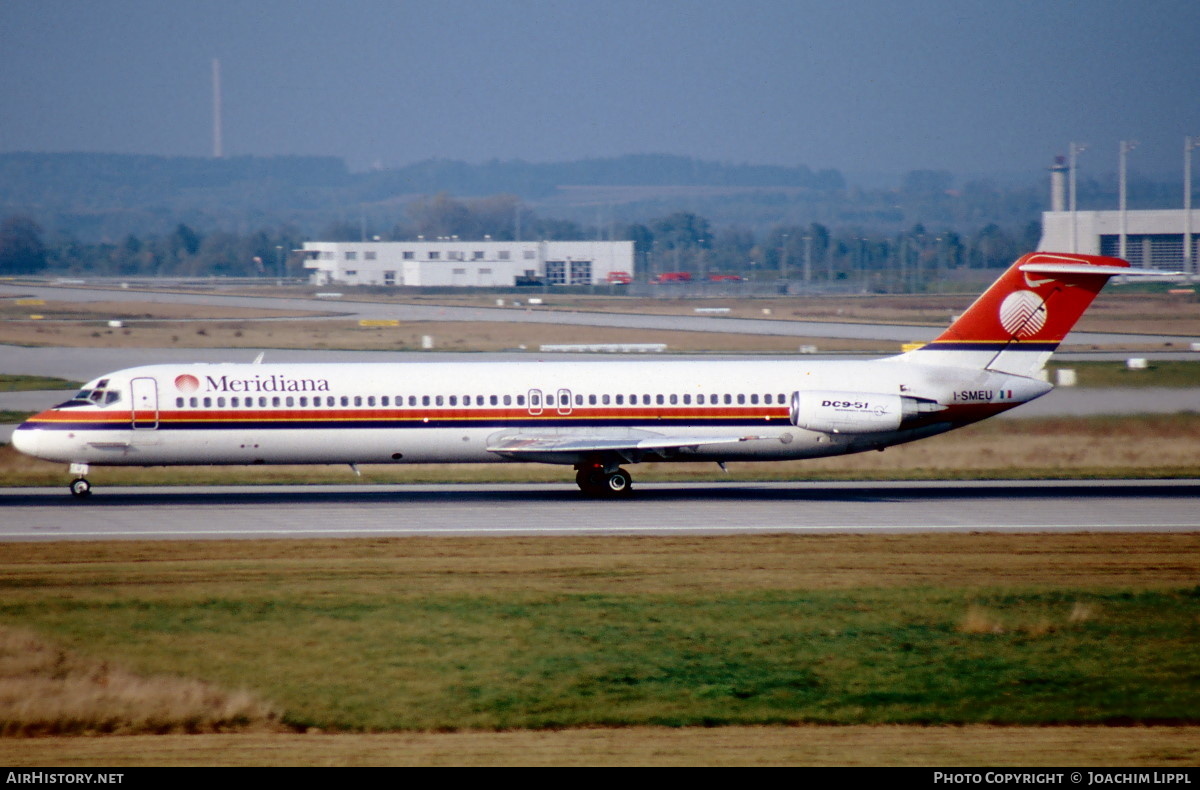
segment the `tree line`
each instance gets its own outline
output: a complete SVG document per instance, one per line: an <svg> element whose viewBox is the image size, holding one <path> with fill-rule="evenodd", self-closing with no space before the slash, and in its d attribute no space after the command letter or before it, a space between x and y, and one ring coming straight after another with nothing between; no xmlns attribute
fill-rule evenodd
<svg viewBox="0 0 1200 790"><path fill-rule="evenodd" d="M284 272L289 252L305 241L297 231L287 227L242 234L225 231L200 232L180 222L170 234L141 236L130 233L119 242L84 242L69 234L57 233L45 236L39 225L27 216L13 215L0 222L0 276L45 274L102 277L205 277L209 276L250 277L281 276Z"/></svg>
<svg viewBox="0 0 1200 790"><path fill-rule="evenodd" d="M292 254L307 240L338 241L393 241L448 238L468 240L590 239L634 241L638 275L647 279L666 272L689 272L699 280L714 275L734 275L747 279L837 283L863 291L916 292L935 290L956 270L1002 267L1037 245L1041 226L1033 221L1015 229L988 222L968 234L916 224L901 232L880 232L853 225L834 227L818 222L777 224L764 232L733 225L717 226L696 212L678 211L644 222L611 222L587 226L572 220L540 217L513 194L465 200L441 193L416 199L388 228L361 222L335 221L313 237L287 225L241 233L224 230L202 231L180 222L167 234L127 235L120 242L86 242L64 233L46 233L28 216L13 215L0 222L0 276L44 274L102 277L305 277L299 256Z"/></svg>
<svg viewBox="0 0 1200 790"><path fill-rule="evenodd" d="M489 202L488 196L512 194L544 215L523 217L522 234L549 234L553 222L572 221L585 226L606 225L597 214L648 226L674 211L686 211L708 219L714 226L744 228L762 238L780 225L795 226L817 223L832 229L852 228L870 235L896 237L919 224L968 236L991 224L1016 233L1048 208L1048 175L1031 174L1019 184L979 178L962 181L946 170L913 170L901 176L893 186L853 186L836 170L713 162L671 155L638 155L543 164L514 161L467 162L434 159L400 167L353 172L337 157L161 157L117 154L60 154L0 153L0 216L25 215L44 228L48 246L57 246L49 237L65 233L85 241L118 244L131 234L144 243L171 235L181 223L206 236L219 228L246 236L255 227L281 237L288 228L315 239L329 229L332 218L358 232L367 224L375 236L389 233L393 225L416 222L398 209L421 195L449 194ZM1129 208L1159 208L1180 206L1183 191L1178 179L1156 182L1132 173L1129 179ZM1117 177L1084 171L1078 180L1079 207L1084 210L1117 208Z"/></svg>

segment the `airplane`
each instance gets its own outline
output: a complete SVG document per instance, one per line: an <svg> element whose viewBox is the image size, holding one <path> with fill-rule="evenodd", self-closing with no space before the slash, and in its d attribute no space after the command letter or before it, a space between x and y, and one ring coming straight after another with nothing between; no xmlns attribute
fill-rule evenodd
<svg viewBox="0 0 1200 790"><path fill-rule="evenodd" d="M634 481L624 466L645 462L717 462L795 460L876 450L941 434L1006 411L1048 393L1053 387L1038 376L1051 355L1110 277L1169 274L1132 268L1124 259L1036 251L1020 258L936 339L915 350L876 360L636 360L271 364L255 363L163 364L124 369L89 381L73 398L26 420L13 432L12 445L26 455L70 464L72 495L90 494L89 466L316 464L372 464L536 462L574 466L577 486L588 496L616 497L629 494Z"/></svg>

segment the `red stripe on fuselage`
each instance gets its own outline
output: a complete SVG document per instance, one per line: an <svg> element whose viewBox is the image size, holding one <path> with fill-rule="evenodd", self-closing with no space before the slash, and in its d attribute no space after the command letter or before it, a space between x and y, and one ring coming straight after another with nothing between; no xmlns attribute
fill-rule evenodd
<svg viewBox="0 0 1200 790"><path fill-rule="evenodd" d="M534 414L525 409L461 409L449 408L418 411L387 409L343 409L333 410L293 409L233 410L162 410L157 413L158 423L189 422L207 422L236 424L242 422L281 422L406 421L411 422L461 420L498 422L540 420L636 420L705 421L724 418L737 419L788 419L788 409L783 407L758 408L750 407L732 408L668 409L574 407L570 413L560 413L554 407ZM29 418L26 423L85 423L109 429L122 429L131 424L134 416L129 412L91 412L72 409L61 411L51 410ZM155 421L155 413L151 411L138 412L138 422Z"/></svg>

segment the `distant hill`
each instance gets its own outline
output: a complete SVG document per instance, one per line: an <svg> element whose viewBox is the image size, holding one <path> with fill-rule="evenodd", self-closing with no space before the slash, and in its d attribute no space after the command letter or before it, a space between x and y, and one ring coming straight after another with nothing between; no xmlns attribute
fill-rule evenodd
<svg viewBox="0 0 1200 790"><path fill-rule="evenodd" d="M448 160L429 160L400 168L354 173L337 157L232 157L223 159L88 153L0 153L0 215L29 215L49 230L69 232L84 238L118 238L126 234L164 233L180 221L199 228L292 224L308 232L335 220L352 221L364 216L380 221L403 211L403 204L417 196L445 192L462 197L509 193L535 204L573 206L578 196L587 195L586 203L596 202L593 192L599 188L604 204L644 202L648 196L678 195L680 188L711 200L729 191L744 201L747 192L819 195L840 191L846 186L839 171L791 167L707 162L686 157L649 154L545 164L511 161L474 164Z"/></svg>
<svg viewBox="0 0 1200 790"><path fill-rule="evenodd" d="M0 155L0 204L7 206L26 204L88 205L129 207L140 204L176 201L181 194L226 189L252 183L275 182L295 187L344 187L350 182L350 176L343 161L334 157L237 157L224 159L81 153L50 154L12 153Z"/></svg>
<svg viewBox="0 0 1200 790"><path fill-rule="evenodd" d="M183 221L202 228L244 226L247 221L266 224L301 220L307 211L323 212L349 189L352 179L343 160L335 157L237 157L219 159L87 153L0 153L0 215L28 214L48 230L68 232L85 239L120 238L127 234L162 233Z"/></svg>
<svg viewBox="0 0 1200 790"><path fill-rule="evenodd" d="M49 237L65 232L83 241L122 241L127 235L163 236L182 223L198 231L225 230L242 233L265 228L286 228L289 236L316 236L335 226L384 233L407 219L407 205L418 197L446 193L459 199L514 194L540 218L575 221L584 227L603 228L625 223L644 223L678 212L694 212L715 225L761 232L780 226L819 223L857 233L898 233L919 224L967 234L992 223L1015 231L1039 220L1050 192L1044 175L1036 174L1024 185L977 177L962 183L947 171L910 171L893 187L851 187L838 170L713 162L666 154L644 154L553 163L496 160L475 164L438 158L391 169L350 172L341 158L304 156L205 158L86 153L0 153L0 217L28 216L38 223ZM1157 208L1180 205L1182 190L1177 180L1167 183L1132 177L1128 186L1130 208ZM1116 176L1081 179L1078 200L1081 208L1111 208L1117 205Z"/></svg>
<svg viewBox="0 0 1200 790"><path fill-rule="evenodd" d="M495 160L476 165L450 160L429 160L397 169L364 174L362 178L368 191L363 195L384 198L400 194L448 192L464 196L510 193L527 200L546 198L559 188L574 186L602 187L619 186L696 186L789 187L826 191L842 189L846 182L835 169L815 173L805 166L791 167L717 163L666 154L647 154L559 163L535 164L518 160L505 162Z"/></svg>

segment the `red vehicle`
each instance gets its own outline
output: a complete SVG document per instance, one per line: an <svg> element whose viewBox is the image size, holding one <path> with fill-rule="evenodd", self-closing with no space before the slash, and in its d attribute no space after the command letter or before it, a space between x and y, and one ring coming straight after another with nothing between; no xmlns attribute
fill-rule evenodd
<svg viewBox="0 0 1200 790"><path fill-rule="evenodd" d="M631 274L625 271L610 271L607 276L607 283L612 284L631 284L633 280Z"/></svg>
<svg viewBox="0 0 1200 790"><path fill-rule="evenodd" d="M676 282L691 282L692 276L690 272L663 272L656 277L653 282L657 283Z"/></svg>
<svg viewBox="0 0 1200 790"><path fill-rule="evenodd" d="M713 274L709 276L709 280L719 282L724 281L736 282L744 280L742 276L734 274Z"/></svg>

